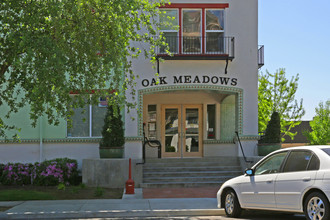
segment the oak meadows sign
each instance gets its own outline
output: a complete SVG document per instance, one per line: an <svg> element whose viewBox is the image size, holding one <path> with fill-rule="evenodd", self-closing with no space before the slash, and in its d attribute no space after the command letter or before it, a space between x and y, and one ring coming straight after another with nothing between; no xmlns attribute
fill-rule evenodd
<svg viewBox="0 0 330 220"><path fill-rule="evenodd" d="M148 87L160 85L165 85L169 83L167 82L171 82L174 84L207 84L211 83L212 84L225 85L236 86L238 82L237 83L237 78L224 77L212 76L206 76L208 75L200 76L182 75L180 76L173 76L172 79L168 78L167 76L163 77L159 77L150 79L142 79L141 83L143 87Z"/></svg>

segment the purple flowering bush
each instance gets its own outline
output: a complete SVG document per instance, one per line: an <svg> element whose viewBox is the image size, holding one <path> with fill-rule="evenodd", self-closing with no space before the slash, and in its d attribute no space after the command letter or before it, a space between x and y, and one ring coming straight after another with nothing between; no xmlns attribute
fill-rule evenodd
<svg viewBox="0 0 330 220"><path fill-rule="evenodd" d="M31 164L11 163L9 163L5 165L1 165L0 167L3 171L0 171L1 175L0 180L2 184L7 185L27 185L31 183L31 177L30 172L31 174L31 168L34 166Z"/></svg>
<svg viewBox="0 0 330 220"><path fill-rule="evenodd" d="M4 185L31 185L29 184L48 186L54 186L63 183L67 185L73 185L78 184L78 176L77 161L72 159L64 158L59 158L61 159L56 159L33 164L10 163L6 164L0 164L0 183Z"/></svg>

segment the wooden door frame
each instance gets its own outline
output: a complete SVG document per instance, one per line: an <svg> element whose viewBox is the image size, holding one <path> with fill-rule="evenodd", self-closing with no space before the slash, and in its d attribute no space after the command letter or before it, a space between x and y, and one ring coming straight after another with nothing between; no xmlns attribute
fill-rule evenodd
<svg viewBox="0 0 330 220"><path fill-rule="evenodd" d="M180 142L181 135L180 137L181 131L181 120L182 112L181 105L177 105L171 104L168 105L166 104L161 106L161 135L162 153L162 157L166 158L169 157L181 157L181 140ZM166 122L165 115L165 110L168 109L178 109L178 151L176 152L165 152L165 120Z"/></svg>
<svg viewBox="0 0 330 220"><path fill-rule="evenodd" d="M163 104L161 107L161 131L162 157L166 158L169 157L174 157L178 158L185 157L202 157L203 155L203 105L201 104ZM186 126L182 119L186 117L186 112L184 111L188 108L197 108L198 110L199 138L198 136L199 150L198 152L187 152L183 149L182 148L183 138L185 138L186 132L185 133ZM165 152L165 112L166 109L178 109L178 152Z"/></svg>

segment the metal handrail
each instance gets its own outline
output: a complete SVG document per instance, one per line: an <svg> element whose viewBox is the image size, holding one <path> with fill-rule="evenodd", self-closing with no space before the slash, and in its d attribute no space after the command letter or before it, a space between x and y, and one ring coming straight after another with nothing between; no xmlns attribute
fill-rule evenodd
<svg viewBox="0 0 330 220"><path fill-rule="evenodd" d="M158 149L158 158L161 158L161 142L158 140L150 140L146 137L145 132L145 123L143 123L143 140L142 144L143 150L142 148L143 152L143 159L141 163L136 163L136 165L146 164L145 163L145 148L148 143L149 147L157 147Z"/></svg>
<svg viewBox="0 0 330 220"><path fill-rule="evenodd" d="M264 64L264 45L259 45L258 48L258 67L261 68Z"/></svg>
<svg viewBox="0 0 330 220"><path fill-rule="evenodd" d="M157 47L156 52L159 55L166 55L166 48L174 55L225 55L229 57L234 57L234 37L210 36L168 36L167 37L165 33L165 41L168 45L168 48L164 47Z"/></svg>
<svg viewBox="0 0 330 220"><path fill-rule="evenodd" d="M242 146L238 132L239 131L235 131L235 132L237 136L241 151L244 159L245 163L253 163L253 161L248 161L246 157Z"/></svg>

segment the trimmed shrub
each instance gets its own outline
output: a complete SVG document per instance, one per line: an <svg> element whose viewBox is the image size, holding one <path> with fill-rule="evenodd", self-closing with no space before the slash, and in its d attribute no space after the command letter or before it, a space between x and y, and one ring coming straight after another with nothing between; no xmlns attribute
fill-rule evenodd
<svg viewBox="0 0 330 220"><path fill-rule="evenodd" d="M31 185L29 184L48 186L54 186L63 183L67 185L73 185L78 184L79 177L78 176L77 161L72 159L64 158L56 159L33 164L9 163L5 165L0 163L0 183L4 185Z"/></svg>
<svg viewBox="0 0 330 220"><path fill-rule="evenodd" d="M259 141L260 144L269 143L281 143L281 129L280 120L280 116L278 112L273 112L270 120L268 123L265 134Z"/></svg>
<svg viewBox="0 0 330 220"><path fill-rule="evenodd" d="M110 104L109 102L108 106L106 116L104 120L104 125L102 131L102 138L100 142L100 148L104 148L123 147L125 143L125 141L124 130L122 118L120 110L120 106L118 105L116 101L115 100L113 104Z"/></svg>
<svg viewBox="0 0 330 220"><path fill-rule="evenodd" d="M33 165L31 164L11 163L7 163L9 164L3 165L1 167L2 169L0 178L0 182L5 185L27 185L31 184L31 170L33 170Z"/></svg>

